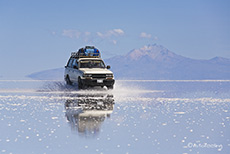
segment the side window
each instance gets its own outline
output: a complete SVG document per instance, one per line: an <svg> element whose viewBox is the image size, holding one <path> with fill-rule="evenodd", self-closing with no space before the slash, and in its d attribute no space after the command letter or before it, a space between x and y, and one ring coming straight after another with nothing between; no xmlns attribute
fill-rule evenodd
<svg viewBox="0 0 230 154"><path fill-rule="evenodd" d="M77 59L74 59L72 65L73 69L75 65L77 68L78 66L78 64Z"/></svg>
<svg viewBox="0 0 230 154"><path fill-rule="evenodd" d="M68 67L70 60L71 59L69 59L66 66Z"/></svg>
<svg viewBox="0 0 230 154"><path fill-rule="evenodd" d="M70 67L72 67L73 58L72 57L69 61L67 66Z"/></svg>

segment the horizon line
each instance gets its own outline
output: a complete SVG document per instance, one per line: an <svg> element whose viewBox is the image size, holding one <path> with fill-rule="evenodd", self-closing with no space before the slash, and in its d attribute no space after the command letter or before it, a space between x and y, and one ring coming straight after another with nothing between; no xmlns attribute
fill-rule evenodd
<svg viewBox="0 0 230 154"><path fill-rule="evenodd" d="M115 81L128 82L230 82L230 80L229 79L225 80L216 79L212 79L196 80L130 80L124 79L120 79ZM57 82L64 82L64 80L22 80L24 79L20 80L14 79L10 80L6 80L2 79L4 80L0 80L0 82L52 82L50 81Z"/></svg>

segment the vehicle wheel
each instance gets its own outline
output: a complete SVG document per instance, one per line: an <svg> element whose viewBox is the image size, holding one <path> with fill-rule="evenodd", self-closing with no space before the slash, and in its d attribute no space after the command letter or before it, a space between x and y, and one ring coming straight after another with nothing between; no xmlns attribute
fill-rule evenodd
<svg viewBox="0 0 230 154"><path fill-rule="evenodd" d="M66 79L66 84L68 85L72 85L72 83L69 78L69 76L67 76Z"/></svg>
<svg viewBox="0 0 230 154"><path fill-rule="evenodd" d="M113 85L109 86L107 86L107 89L113 89Z"/></svg>
<svg viewBox="0 0 230 154"><path fill-rule="evenodd" d="M86 89L87 87L82 81L80 77L78 79L78 89Z"/></svg>
<svg viewBox="0 0 230 154"><path fill-rule="evenodd" d="M82 88L82 83L80 78L78 78L78 89L82 89L83 87Z"/></svg>

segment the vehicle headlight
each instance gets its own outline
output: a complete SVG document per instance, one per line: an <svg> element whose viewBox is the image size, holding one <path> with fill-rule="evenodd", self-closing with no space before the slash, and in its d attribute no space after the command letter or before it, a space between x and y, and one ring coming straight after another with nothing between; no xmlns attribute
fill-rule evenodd
<svg viewBox="0 0 230 154"><path fill-rule="evenodd" d="M92 74L83 74L83 77L92 77Z"/></svg>
<svg viewBox="0 0 230 154"><path fill-rule="evenodd" d="M106 77L112 78L113 76L113 74L106 74Z"/></svg>

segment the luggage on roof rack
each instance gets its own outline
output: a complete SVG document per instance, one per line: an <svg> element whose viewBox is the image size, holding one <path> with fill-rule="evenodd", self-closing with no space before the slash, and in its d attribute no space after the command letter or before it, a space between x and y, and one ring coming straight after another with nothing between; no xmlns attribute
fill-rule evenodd
<svg viewBox="0 0 230 154"><path fill-rule="evenodd" d="M100 58L101 56L99 50L93 46L86 46L85 48L81 48L77 51L79 52L72 52L71 55L72 57L79 58Z"/></svg>

